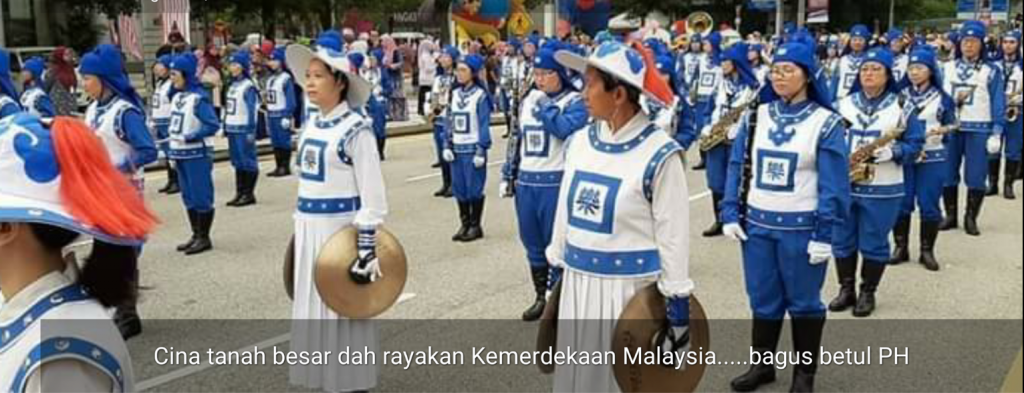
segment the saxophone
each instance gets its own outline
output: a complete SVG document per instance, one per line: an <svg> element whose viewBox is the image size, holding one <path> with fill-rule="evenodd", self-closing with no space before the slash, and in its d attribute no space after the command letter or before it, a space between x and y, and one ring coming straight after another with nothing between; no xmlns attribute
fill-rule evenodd
<svg viewBox="0 0 1024 393"><path fill-rule="evenodd" d="M1020 88L1015 92L1011 94L1013 95L1007 96L1007 106L1006 115L1007 121L1012 123L1017 121L1020 115L1022 104L1022 99L1024 99L1021 94L1024 94L1024 88Z"/></svg>
<svg viewBox="0 0 1024 393"><path fill-rule="evenodd" d="M719 120L712 128L711 132L707 135L700 138L699 145L700 152L706 152L718 146L728 142L728 133L731 128L742 119L744 113L756 104L758 100L756 93L753 97L737 107L730 110L724 115Z"/></svg>
<svg viewBox="0 0 1024 393"><path fill-rule="evenodd" d="M437 94L432 94L431 97L430 110L426 117L427 124L433 124L434 120L443 113L446 108L449 101L450 91L452 83L448 80L441 83L440 90Z"/></svg>
<svg viewBox="0 0 1024 393"><path fill-rule="evenodd" d="M870 162L875 152L901 137L906 129L906 125L902 124L895 129L885 133L878 139L871 143L862 146L853 153L850 158L850 178L852 183L867 183L873 181L875 176L876 164Z"/></svg>
<svg viewBox="0 0 1024 393"><path fill-rule="evenodd" d="M530 66L524 66L525 77L521 83L517 74L514 82L516 87L514 91L512 110L510 111L511 117L508 122L508 130L509 135L506 152L506 159L509 169L506 179L513 186L509 188L507 198L515 195L515 185L519 176L519 166L521 159L520 153L522 142L522 137L520 127L520 120L522 108L522 103L532 87L534 83L534 75Z"/></svg>

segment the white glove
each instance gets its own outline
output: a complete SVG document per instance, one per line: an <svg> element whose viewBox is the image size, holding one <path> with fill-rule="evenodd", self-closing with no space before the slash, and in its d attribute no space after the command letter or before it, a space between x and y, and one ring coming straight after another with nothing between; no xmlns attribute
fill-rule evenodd
<svg viewBox="0 0 1024 393"><path fill-rule="evenodd" d="M359 250L358 257L353 263L350 269L350 273L354 281L361 284L372 283L383 277L378 257L373 250Z"/></svg>
<svg viewBox="0 0 1024 393"><path fill-rule="evenodd" d="M455 161L455 156L454 152L450 149L445 149L442 153L442 158L443 158L445 162L451 163Z"/></svg>
<svg viewBox="0 0 1024 393"><path fill-rule="evenodd" d="M545 255L547 258L550 267L556 269L564 269L567 265L563 258L563 255L557 252L557 251L553 245L550 245L545 251Z"/></svg>
<svg viewBox="0 0 1024 393"><path fill-rule="evenodd" d="M810 257L810 265L817 265L828 262L834 258L832 245L815 241L811 241L808 246L808 253Z"/></svg>
<svg viewBox="0 0 1024 393"><path fill-rule="evenodd" d="M894 158L894 152L892 147L883 147L883 148L876 150L873 156L875 158L875 162L880 164L892 161Z"/></svg>
<svg viewBox="0 0 1024 393"><path fill-rule="evenodd" d="M287 118L283 118L281 122L281 124L282 128L286 130L290 130L292 125L292 123L291 119Z"/></svg>
<svg viewBox="0 0 1024 393"><path fill-rule="evenodd" d="M926 145L933 146L935 146L942 145L944 140L944 135L933 135L926 138Z"/></svg>
<svg viewBox="0 0 1024 393"><path fill-rule="evenodd" d="M741 128L737 126L735 127L731 127L727 133L727 137L730 141L735 140L738 135L740 129Z"/></svg>
<svg viewBox="0 0 1024 393"><path fill-rule="evenodd" d="M701 129L701 136L709 136L711 133L712 127L710 126L706 126Z"/></svg>
<svg viewBox="0 0 1024 393"><path fill-rule="evenodd" d="M483 168L486 164L486 157L478 155L475 155L473 159L473 163L475 168Z"/></svg>
<svg viewBox="0 0 1024 393"><path fill-rule="evenodd" d="M992 155L999 154L1002 149L1002 143L1001 136L997 135L993 135L988 139L987 146L988 153Z"/></svg>
<svg viewBox="0 0 1024 393"><path fill-rule="evenodd" d="M511 185L509 181L505 180L504 180L499 183L499 195L503 198L509 198L513 195L510 192Z"/></svg>
<svg viewBox="0 0 1024 393"><path fill-rule="evenodd" d="M724 236L735 241L744 242L748 240L748 237L740 224L736 223L731 223L729 224L725 224L723 228L723 232Z"/></svg>

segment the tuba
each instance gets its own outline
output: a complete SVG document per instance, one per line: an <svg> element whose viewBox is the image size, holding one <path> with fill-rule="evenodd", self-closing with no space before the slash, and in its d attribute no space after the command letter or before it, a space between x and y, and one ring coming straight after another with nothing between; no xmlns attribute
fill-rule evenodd
<svg viewBox="0 0 1024 393"><path fill-rule="evenodd" d="M1016 92L1009 96L1007 96L1007 101L1006 117L1008 122L1016 122L1019 118L1022 106L1022 99L1024 99L1021 94L1024 94L1024 89L1018 89Z"/></svg>
<svg viewBox="0 0 1024 393"><path fill-rule="evenodd" d="M689 15L686 19L687 32L694 34L699 34L703 36L711 32L714 27L714 21L711 15L706 12L701 11L699 12L695 12Z"/></svg>

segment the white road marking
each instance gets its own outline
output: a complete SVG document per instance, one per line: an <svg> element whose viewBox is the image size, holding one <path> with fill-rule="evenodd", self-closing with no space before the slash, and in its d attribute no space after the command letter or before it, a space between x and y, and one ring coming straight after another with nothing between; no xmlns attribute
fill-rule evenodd
<svg viewBox="0 0 1024 393"><path fill-rule="evenodd" d="M182 368L166 374L143 381L135 385L136 391L140 392L149 390L208 370L218 366L210 364L203 364ZM286 333L251 345L247 345L235 351L239 353L246 352L250 352L255 348L260 351L288 342L291 337L290 333ZM395 307L413 299L417 296L415 293L402 293L396 303Z"/></svg>
<svg viewBox="0 0 1024 393"><path fill-rule="evenodd" d="M407 178L405 183L412 183L426 180L439 177L443 175L439 172L436 173ZM493 167L503 165L505 164L506 160L495 162L488 164L488 167Z"/></svg>

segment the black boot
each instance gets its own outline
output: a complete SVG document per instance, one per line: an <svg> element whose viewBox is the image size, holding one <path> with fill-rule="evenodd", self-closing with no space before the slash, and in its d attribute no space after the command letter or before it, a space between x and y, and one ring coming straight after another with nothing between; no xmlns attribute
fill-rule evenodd
<svg viewBox="0 0 1024 393"><path fill-rule="evenodd" d="M282 177L286 177L291 175L292 151L289 149L282 149L282 167L283 173Z"/></svg>
<svg viewBox="0 0 1024 393"><path fill-rule="evenodd" d="M806 353L810 353L812 362L797 364L794 368L793 380L790 391L792 393L814 393L815 378L820 352L822 337L825 324L825 318L792 318L792 338L795 352L801 355L801 361Z"/></svg>
<svg viewBox="0 0 1024 393"><path fill-rule="evenodd" d="M459 216L461 224L460 228L457 232L452 238L453 241L461 242L465 242L466 233L468 232L470 224L471 204L467 202L459 201L458 204L459 212Z"/></svg>
<svg viewBox="0 0 1024 393"><path fill-rule="evenodd" d="M197 239L198 229L198 225L197 212L193 210L189 210L187 211L190 227L192 234L191 238L186 242L177 246L176 250L180 252L184 252L185 251L193 246Z"/></svg>
<svg viewBox="0 0 1024 393"><path fill-rule="evenodd" d="M876 300L875 295L884 274L886 267L885 262L865 260L862 266L861 276L862 280L860 294L853 312L854 317L862 318L871 316L876 308Z"/></svg>
<svg viewBox="0 0 1024 393"><path fill-rule="evenodd" d="M161 191L169 195L174 195L180 193L181 191L178 179L178 173L176 169L169 162L167 165L168 178L168 182L167 189Z"/></svg>
<svg viewBox="0 0 1024 393"><path fill-rule="evenodd" d="M858 257L855 255L851 257L837 259L836 264L836 269L840 286L840 293L829 303L829 310L833 312L843 312L856 305L857 298L856 287L856 276Z"/></svg>
<svg viewBox="0 0 1024 393"><path fill-rule="evenodd" d="M535 302L523 313L522 318L524 321L531 322L540 319L546 306L546 295L549 276L549 270L547 266L542 267L531 267L532 278L536 295Z"/></svg>
<svg viewBox="0 0 1024 393"><path fill-rule="evenodd" d="M212 210L208 212L198 212L197 216L199 220L199 231L197 235L197 239L191 247L183 252L187 255L195 255L203 253L207 251L212 250L213 246L210 238L210 234L214 218L215 211Z"/></svg>
<svg viewBox="0 0 1024 393"><path fill-rule="evenodd" d="M777 349L783 325L783 319L771 320L754 318L753 322L752 339L752 350L764 356L768 354L774 354ZM732 380L731 385L732 390L736 392L751 392L756 390L761 386L775 382L776 378L776 370L773 365L755 364L744 374Z"/></svg>
<svg viewBox="0 0 1024 393"><path fill-rule="evenodd" d="M958 208L959 192L957 187L948 187L944 189L943 196L943 200L945 212L945 216L940 226L940 231L946 231L956 229L959 227L959 218Z"/></svg>
<svg viewBox="0 0 1024 393"><path fill-rule="evenodd" d="M138 314L136 306L134 305L129 305L118 307L115 313L114 321L123 339L126 340L137 336L142 333L142 326L141 319Z"/></svg>
<svg viewBox="0 0 1024 393"><path fill-rule="evenodd" d="M238 206L239 201L245 193L245 183L246 179L244 178L245 174L239 170L235 170L236 190L236 195L233 199L226 203L226 206L233 207Z"/></svg>
<svg viewBox="0 0 1024 393"><path fill-rule="evenodd" d="M442 169L442 179L443 183L441 188L433 194L435 198L436 197L448 198L452 197L452 182L451 177L450 170L447 166Z"/></svg>
<svg viewBox="0 0 1024 393"><path fill-rule="evenodd" d="M995 196L999 194L999 186L1001 170L1001 159L997 159L993 160L989 160L989 166L988 187L985 196Z"/></svg>
<svg viewBox="0 0 1024 393"><path fill-rule="evenodd" d="M267 174L267 177L276 178L285 176L285 167L287 166L287 162L284 156L284 149L274 149L273 153L275 162L275 170Z"/></svg>
<svg viewBox="0 0 1024 393"><path fill-rule="evenodd" d="M901 216L893 230L895 249L889 263L894 265L901 264L910 261L909 243L911 223L911 218L908 216Z"/></svg>
<svg viewBox="0 0 1024 393"><path fill-rule="evenodd" d="M166 194L171 187L172 183L176 183L176 174L169 160L166 164L167 179L167 183L163 187L158 190L158 193Z"/></svg>
<svg viewBox="0 0 1024 393"><path fill-rule="evenodd" d="M1007 161L1005 175L1004 194L1004 198L1008 200L1015 200L1016 198L1014 187L1021 163L1020 161Z"/></svg>
<svg viewBox="0 0 1024 393"><path fill-rule="evenodd" d="M701 151L700 156L700 161L697 165L697 166L693 167L692 170L697 171L701 171L706 169L706 153Z"/></svg>
<svg viewBox="0 0 1024 393"><path fill-rule="evenodd" d="M934 250L939 232L939 222L935 221L922 221L921 226L921 255L919 261L928 271L939 271L940 267L934 254Z"/></svg>
<svg viewBox="0 0 1024 393"><path fill-rule="evenodd" d="M471 242L484 238L484 233L482 229L482 218L484 211L485 199L482 198L473 202L472 205L470 219L470 226L464 238L464 242Z"/></svg>
<svg viewBox="0 0 1024 393"><path fill-rule="evenodd" d="M712 194L713 206L714 216L715 214L714 222L711 227L710 227L702 233L702 237L717 237L723 235L723 225L720 220L720 205L722 198L719 194Z"/></svg>
<svg viewBox="0 0 1024 393"><path fill-rule="evenodd" d="M243 183L241 196L236 203L235 207L242 207L254 205L257 202L254 194L256 183L258 179L258 172L242 172Z"/></svg>
<svg viewBox="0 0 1024 393"><path fill-rule="evenodd" d="M984 191L978 190L969 190L968 195L968 202L964 220L964 229L967 234L971 236L979 236L981 235L977 221L986 196Z"/></svg>

